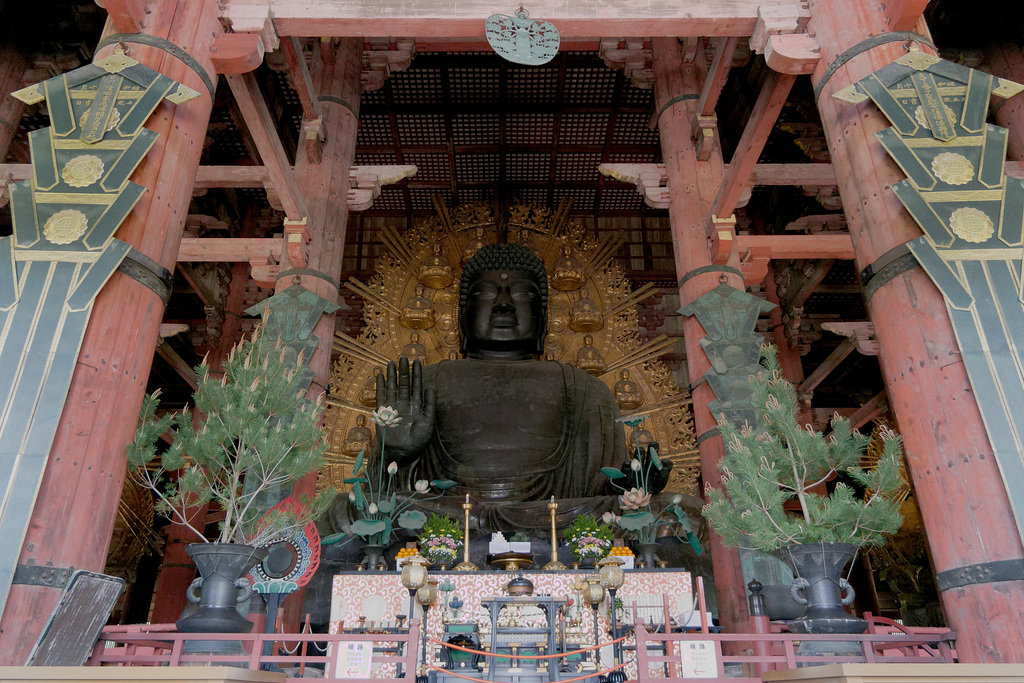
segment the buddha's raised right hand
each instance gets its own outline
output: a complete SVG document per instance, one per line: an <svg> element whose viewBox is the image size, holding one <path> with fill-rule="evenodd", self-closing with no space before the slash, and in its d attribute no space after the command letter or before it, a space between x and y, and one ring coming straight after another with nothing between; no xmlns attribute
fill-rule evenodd
<svg viewBox="0 0 1024 683"><path fill-rule="evenodd" d="M388 363L386 378L379 374L376 379L376 407L388 406L396 409L401 420L398 424L386 427L378 426L378 431L384 430L384 463L392 460L405 464L416 457L426 446L434 431L436 402L434 389L430 387L424 390L420 360L414 361L410 370L408 358L402 356L397 367L393 361Z"/></svg>

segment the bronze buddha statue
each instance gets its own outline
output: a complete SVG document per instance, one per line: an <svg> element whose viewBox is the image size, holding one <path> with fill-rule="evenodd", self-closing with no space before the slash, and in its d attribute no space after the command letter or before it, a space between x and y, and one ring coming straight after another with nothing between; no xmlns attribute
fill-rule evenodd
<svg viewBox="0 0 1024 683"><path fill-rule="evenodd" d="M386 376L377 380L377 405L396 407L403 421L387 429L385 458L408 469L412 479L452 479L460 484L450 494L469 494L485 507L491 506L503 521L515 520L522 529L531 502L537 502L538 520L547 519L547 499L590 499L604 492L607 480L599 468L617 465L628 457L617 404L607 385L584 371L559 362L539 360L546 331L548 281L542 261L528 249L517 244L497 243L482 247L467 264L461 277L458 321L462 359L422 366L405 358L389 365ZM578 508L568 504L566 514Z"/></svg>

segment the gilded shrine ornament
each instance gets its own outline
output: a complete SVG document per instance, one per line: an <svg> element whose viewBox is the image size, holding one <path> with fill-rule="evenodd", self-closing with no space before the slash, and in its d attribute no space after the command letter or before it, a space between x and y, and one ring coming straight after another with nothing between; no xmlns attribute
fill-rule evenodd
<svg viewBox="0 0 1024 683"><path fill-rule="evenodd" d="M485 34L488 42L498 55L513 63L529 65L539 65L547 63L557 54L560 41L559 33L556 27L549 22L528 19L529 13L521 6L515 16L497 14L489 16L485 23Z"/></svg>
<svg viewBox="0 0 1024 683"><path fill-rule="evenodd" d="M952 213L949 220L950 227L956 236L968 242L975 243L985 242L994 235L994 224L991 218L981 210L973 207L962 207Z"/></svg>
<svg viewBox="0 0 1024 683"><path fill-rule="evenodd" d="M950 152L939 153L932 161L931 169L938 179L945 183L952 185L965 185L975 178L975 168L971 161L961 154Z"/></svg>
<svg viewBox="0 0 1024 683"><path fill-rule="evenodd" d="M102 177L104 170L104 163L98 156L91 155L81 155L73 158L66 163L61 171L62 180L69 186L78 188L90 186Z"/></svg>
<svg viewBox="0 0 1024 683"><path fill-rule="evenodd" d="M85 214L75 209L65 209L53 214L46 222L43 229L44 237L53 244L62 245L70 244L80 239L88 229L88 220Z"/></svg>

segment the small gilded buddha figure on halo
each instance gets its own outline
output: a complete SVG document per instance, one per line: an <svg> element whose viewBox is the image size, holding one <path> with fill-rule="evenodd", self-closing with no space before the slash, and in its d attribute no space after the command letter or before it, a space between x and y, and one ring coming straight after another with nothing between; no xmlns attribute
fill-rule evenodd
<svg viewBox="0 0 1024 683"><path fill-rule="evenodd" d="M551 286L562 291L574 291L582 287L585 281L585 272L582 262L574 256L570 245L564 244L561 251L561 256L555 261L551 279Z"/></svg>
<svg viewBox="0 0 1024 683"><path fill-rule="evenodd" d="M643 397L638 385L634 381L630 379L630 374L628 370L621 370L619 379L614 386L614 394L620 410L625 411L634 410L640 408L643 404Z"/></svg>
<svg viewBox="0 0 1024 683"><path fill-rule="evenodd" d="M368 452L372 444L373 434L371 430L366 427L366 416L359 414L356 419L356 426L350 429L342 446L342 454L349 456L354 457L364 450Z"/></svg>
<svg viewBox="0 0 1024 683"><path fill-rule="evenodd" d="M443 255L443 246L439 241L434 244L432 252L422 261L417 272L418 280L424 285L433 289L443 289L451 285L454 279L452 267Z"/></svg>
<svg viewBox="0 0 1024 683"><path fill-rule="evenodd" d="M604 324L603 315L595 300L585 296L572 303L569 314L569 327L576 332L594 332L600 330Z"/></svg>
<svg viewBox="0 0 1024 683"><path fill-rule="evenodd" d="M603 375L607 368L607 364L599 350L593 345L594 339L592 335L586 334L583 339L583 345L578 350L575 358L577 367L596 377Z"/></svg>
<svg viewBox="0 0 1024 683"><path fill-rule="evenodd" d="M427 358L427 349L425 345L420 342L420 337L418 333L414 332L410 335L410 342L403 347L400 356L411 361L425 361ZM378 396L377 405L381 405L379 399L379 391Z"/></svg>
<svg viewBox="0 0 1024 683"><path fill-rule="evenodd" d="M474 234L466 244L463 249L461 260L461 264L464 266L478 250L487 244L485 227L478 227L474 229Z"/></svg>
<svg viewBox="0 0 1024 683"><path fill-rule="evenodd" d="M402 309L399 321L404 328L416 330L428 329L434 326L436 319L433 304L429 298L425 297L425 286L419 283L415 287L413 296L409 297Z"/></svg>

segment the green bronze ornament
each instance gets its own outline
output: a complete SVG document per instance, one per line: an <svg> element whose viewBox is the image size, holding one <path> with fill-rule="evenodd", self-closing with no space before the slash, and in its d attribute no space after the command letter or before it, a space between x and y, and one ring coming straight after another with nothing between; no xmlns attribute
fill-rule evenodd
<svg viewBox="0 0 1024 683"><path fill-rule="evenodd" d="M832 95L837 99L856 105L870 98L893 125L875 136L908 177L890 187L925 234L906 245L943 295L961 353L1020 531L1024 533L1024 330L1022 259L1024 255L1024 182L1004 175L1008 131L986 123L991 95L1007 99L1024 90L1024 86L913 49L885 67Z"/></svg>
<svg viewBox="0 0 1024 683"><path fill-rule="evenodd" d="M14 235L0 239L0 352L5 360L0 368L0 501L0 546L11 549L21 548L95 298L132 247L112 236L147 188L127 180L154 143L158 135L142 126L163 99L178 103L193 99L198 93L143 65L120 51L103 59L12 93L28 105L45 100L52 126L29 133L33 178L9 186ZM0 611L5 603L19 554L13 550L0 563Z"/></svg>
<svg viewBox="0 0 1024 683"><path fill-rule="evenodd" d="M557 54L560 42L559 32L555 26L549 22L530 20L528 12L521 5L515 16L496 14L489 16L485 24L485 34L488 42L498 55L513 63L528 65L539 65L548 63Z"/></svg>

